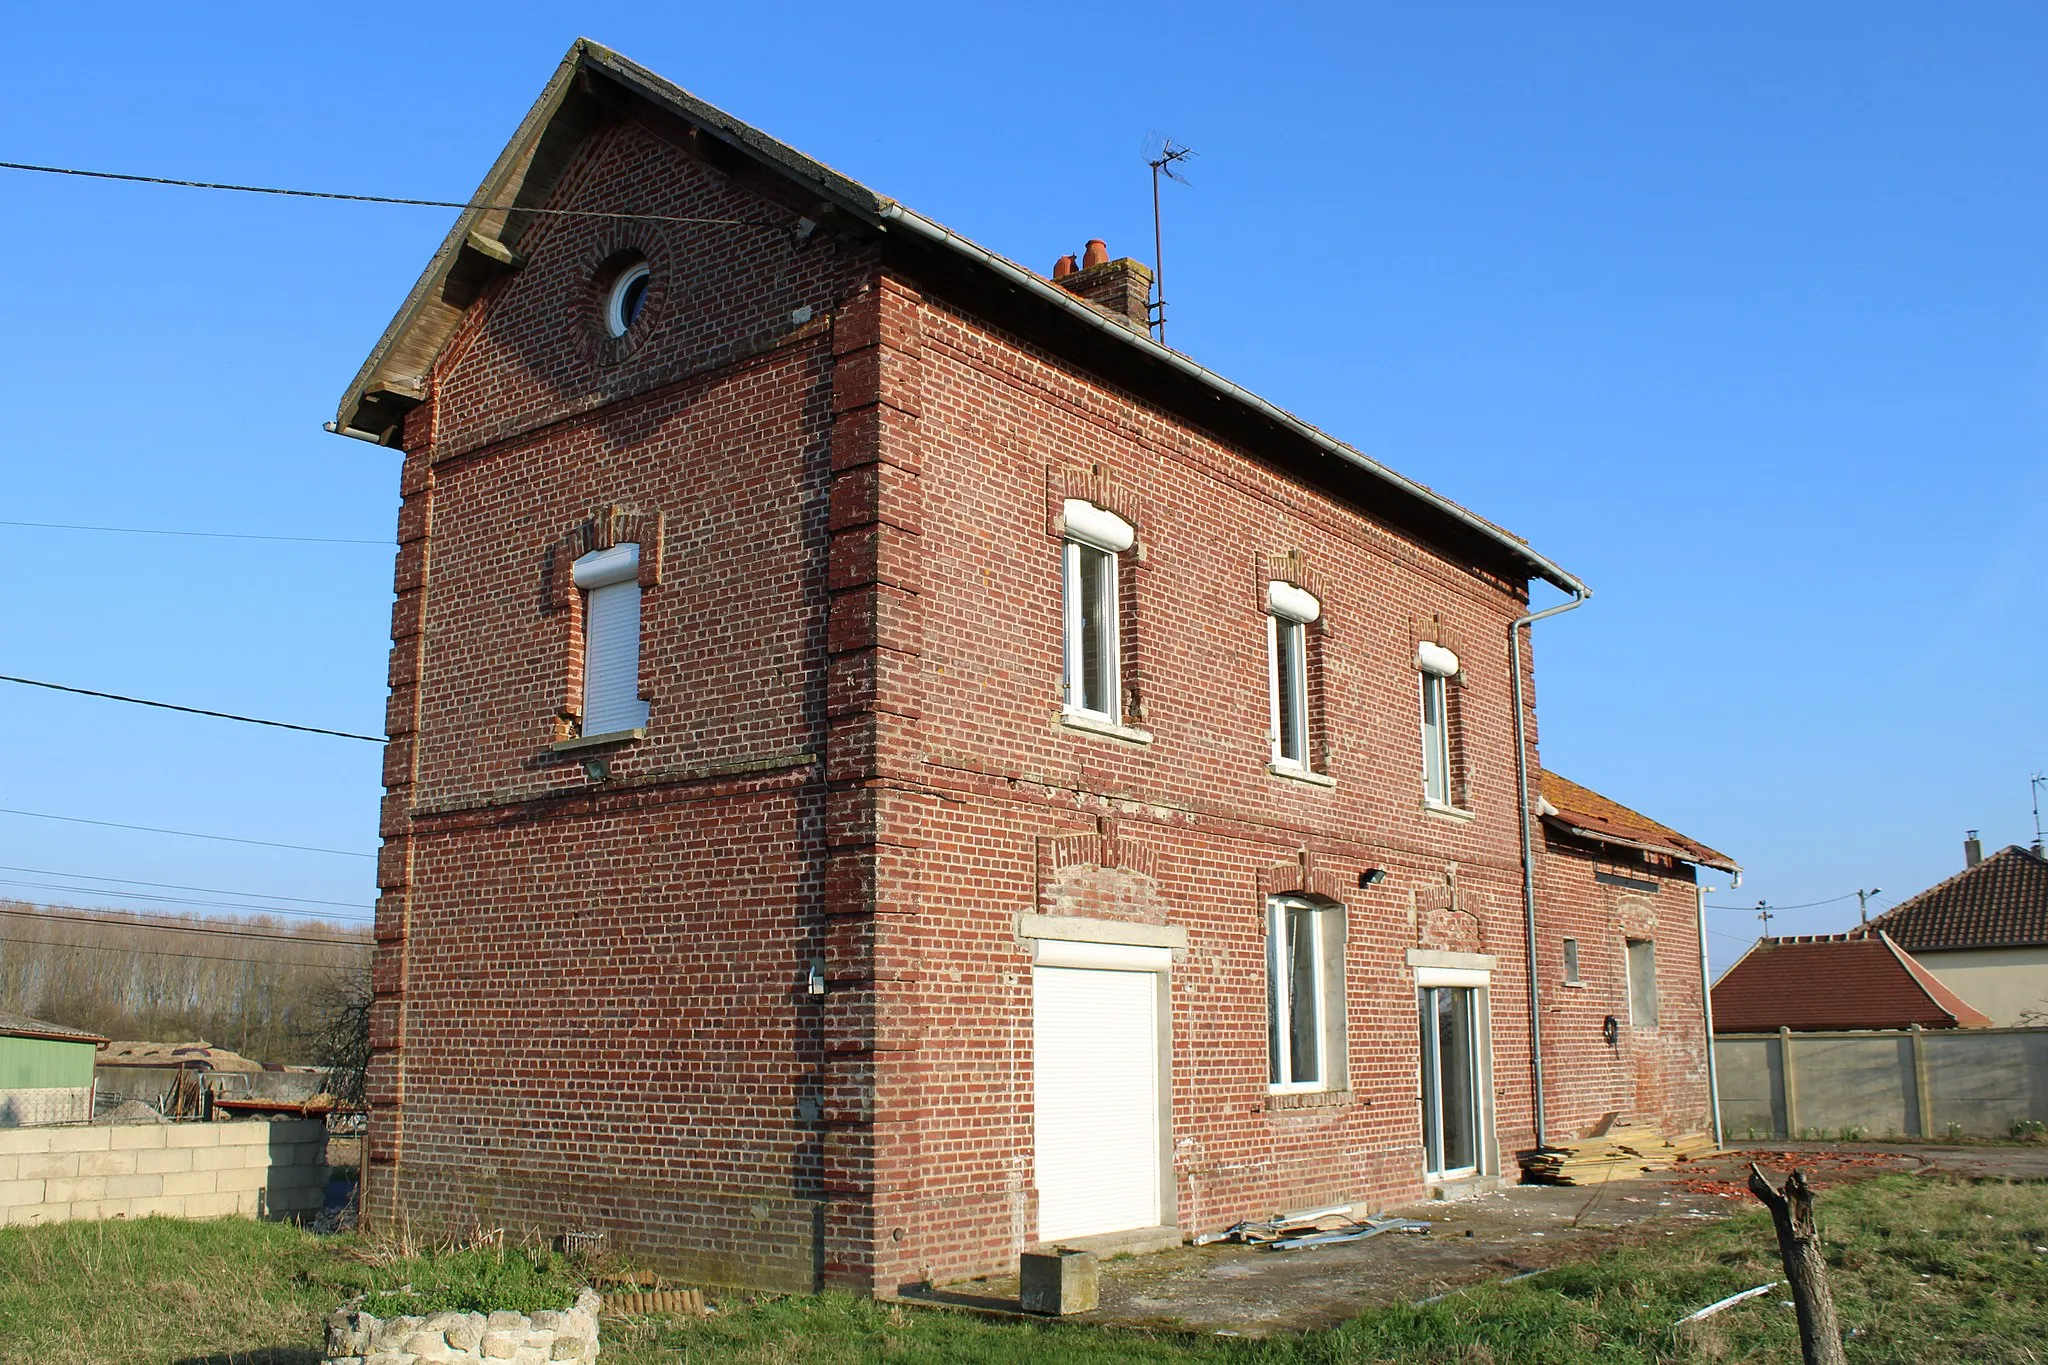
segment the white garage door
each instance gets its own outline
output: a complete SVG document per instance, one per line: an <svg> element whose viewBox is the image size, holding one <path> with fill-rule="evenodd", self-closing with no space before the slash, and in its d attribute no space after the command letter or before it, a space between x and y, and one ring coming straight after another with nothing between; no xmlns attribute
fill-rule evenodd
<svg viewBox="0 0 2048 1365"><path fill-rule="evenodd" d="M1035 970L1036 1177L1039 1194L1039 1238L1047 1241L1160 1225L1160 1079L1156 974L1147 972L1039 966Z"/></svg>

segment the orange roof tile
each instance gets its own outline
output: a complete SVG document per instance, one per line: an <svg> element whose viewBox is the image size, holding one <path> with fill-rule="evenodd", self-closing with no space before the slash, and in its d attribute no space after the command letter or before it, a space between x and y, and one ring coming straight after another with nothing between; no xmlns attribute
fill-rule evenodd
<svg viewBox="0 0 2048 1365"><path fill-rule="evenodd" d="M1924 1028L1978 1028L1991 1026L1991 1019L1959 998L1884 934L1850 933L1762 939L1714 985L1711 995L1716 1033L1771 1033L1782 1027L1798 1032L1904 1028L1916 1022Z"/></svg>
<svg viewBox="0 0 2048 1365"><path fill-rule="evenodd" d="M1541 773L1541 798L1557 813L1544 818L1572 833L1675 856L1688 862L1732 872L1739 866L1727 856L1658 822L1547 769Z"/></svg>

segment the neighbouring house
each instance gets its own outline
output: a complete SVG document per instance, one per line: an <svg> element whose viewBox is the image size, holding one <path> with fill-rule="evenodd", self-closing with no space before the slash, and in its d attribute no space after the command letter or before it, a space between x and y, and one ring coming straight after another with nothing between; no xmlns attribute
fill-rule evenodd
<svg viewBox="0 0 2048 1365"><path fill-rule="evenodd" d="M587 1233L700 1282L871 1291L1011 1269L1025 1244L1157 1245L1279 1210L1483 1188L1541 1140L1535 1035L1559 1114L1643 1103L1695 1125L1706 1112L1696 916L1683 913L1692 864L1726 861L1638 818L1532 826L1538 776L1528 693L1530 584L1587 590L1531 546L1153 341L1147 270L1095 242L1042 277L841 176L600 46L574 44L349 388L331 429L402 450L364 1208L373 1224ZM1617 1047L1586 1019L1622 1009L1638 940L1651 1010ZM1584 1005L1560 976L1564 938L1579 942Z"/></svg>
<svg viewBox="0 0 2048 1365"><path fill-rule="evenodd" d="M1880 929L1945 985L2001 1027L2048 1025L2048 862L2039 850L2013 845L1983 858L1974 834L1966 844L1966 869L1871 920L1872 929Z"/></svg>
<svg viewBox="0 0 2048 1365"><path fill-rule="evenodd" d="M1723 1035L1767 1033L1785 1029L1795 1033L1867 1030L1985 1028L1994 1021L1965 1002L1874 923L1869 929L1830 935L1768 937L1758 940L1711 988L1715 1031Z"/></svg>
<svg viewBox="0 0 2048 1365"><path fill-rule="evenodd" d="M1670 1133L1712 1128L1699 867L1739 874L1731 857L1546 769L1540 776L1544 855L1539 874L1542 908L1537 958L1545 986L1543 1020L1547 1115L1557 1133L1573 1134L1613 1112L1657 1121Z"/></svg>
<svg viewBox="0 0 2048 1365"><path fill-rule="evenodd" d="M93 1114L95 1056L108 1040L90 1032L14 1014L0 1013L0 1128L90 1121Z"/></svg>

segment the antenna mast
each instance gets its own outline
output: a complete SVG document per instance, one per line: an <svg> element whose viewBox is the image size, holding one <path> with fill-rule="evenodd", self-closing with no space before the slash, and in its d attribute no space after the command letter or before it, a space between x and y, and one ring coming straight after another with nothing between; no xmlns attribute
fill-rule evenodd
<svg viewBox="0 0 2048 1365"><path fill-rule="evenodd" d="M1148 164L1152 173L1152 191L1155 233L1155 266L1154 275L1155 297L1151 305L1153 316L1152 325L1157 331L1157 338L1163 346L1166 340L1166 304L1163 287L1163 236L1161 224L1160 180L1162 173L1168 178L1183 184L1190 183L1174 168L1176 163L1197 155L1190 147L1177 144L1169 137L1154 133L1147 137ZM1156 143L1156 155L1151 153Z"/></svg>
<svg viewBox="0 0 2048 1365"><path fill-rule="evenodd" d="M2038 772L2031 776L2030 783L2033 806L2034 831L2033 852L2040 857L2044 850L2041 814L2041 791L2044 785L2048 785L2048 775Z"/></svg>

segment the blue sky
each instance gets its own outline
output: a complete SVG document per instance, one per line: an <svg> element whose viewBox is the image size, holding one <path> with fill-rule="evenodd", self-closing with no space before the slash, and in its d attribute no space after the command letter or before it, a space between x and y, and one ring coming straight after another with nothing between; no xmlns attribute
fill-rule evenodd
<svg viewBox="0 0 2048 1365"><path fill-rule="evenodd" d="M2048 765L2048 195L2040 169L2048 11L2025 5L1448 6L898 7L519 5L376 16L310 7L43 7L10 16L11 77L0 90L0 159L439 199L467 196L573 36L584 31L836 167L1039 270L1095 235L1119 253L1150 254L1145 133L1164 129L1201 154L1168 195L1168 278L1177 347L1523 535L1596 586L1592 605L1537 628L1544 757L1551 766L1736 855L1751 871L1719 904L1803 904L1882 884L1886 904L1957 870L1966 826L1995 846L2030 839L2027 774ZM7 520L330 538L341 545L0 528L16 577L0 671L362 732L381 730L396 457L319 428L445 227L449 214L108 185L0 172ZM7 688L16 735L1 807L369 854L379 792L376 748ZM371 859L0 816L0 865L0 881L75 884L79 873L369 905ZM1781 915L1778 932L1817 932L1854 922L1855 898ZM1756 926L1738 909L1715 912L1715 956L1728 961Z"/></svg>

